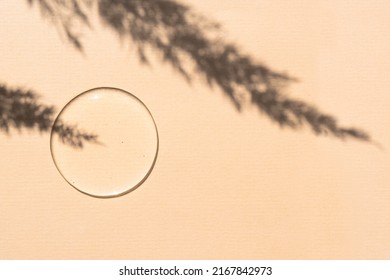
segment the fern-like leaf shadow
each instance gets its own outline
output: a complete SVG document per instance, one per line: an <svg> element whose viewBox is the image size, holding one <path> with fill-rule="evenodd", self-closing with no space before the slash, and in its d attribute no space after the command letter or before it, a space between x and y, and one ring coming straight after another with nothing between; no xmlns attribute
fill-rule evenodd
<svg viewBox="0 0 390 280"><path fill-rule="evenodd" d="M288 74L275 71L266 65L258 62L250 55L245 53L235 44L220 36L220 26L194 11L191 7L172 0L99 0L95 2L101 22L108 27L121 38L128 41L136 47L141 62L147 64L150 60L147 48L158 54L162 61L169 64L186 80L190 83L194 76L201 76L210 87L216 86L220 88L237 110L242 111L249 103L274 122L280 126L295 129L306 127L310 128L316 135L331 135L341 139L352 138L368 142L372 141L369 134L358 128L341 126L335 117L320 110L315 106L306 102L287 96L284 91L285 87L298 80ZM85 26L90 27L89 17L94 9L90 0L73 0L69 1L51 0L27 0L31 5L38 4L43 16L55 24L61 33L65 33L68 40L76 49L81 51L83 46L79 31L73 26Z"/></svg>

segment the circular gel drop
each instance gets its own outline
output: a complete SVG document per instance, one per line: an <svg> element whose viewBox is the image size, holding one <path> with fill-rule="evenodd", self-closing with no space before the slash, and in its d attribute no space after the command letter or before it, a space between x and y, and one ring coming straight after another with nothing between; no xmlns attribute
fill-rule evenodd
<svg viewBox="0 0 390 280"><path fill-rule="evenodd" d="M84 92L73 99L62 109L53 125L51 136L51 151L54 162L58 170L68 183L78 190L86 194L97 197L113 197L122 195L133 190L143 183L151 172L156 161L158 150L158 134L156 126L150 111L137 97L123 90L112 88L97 88Z"/></svg>

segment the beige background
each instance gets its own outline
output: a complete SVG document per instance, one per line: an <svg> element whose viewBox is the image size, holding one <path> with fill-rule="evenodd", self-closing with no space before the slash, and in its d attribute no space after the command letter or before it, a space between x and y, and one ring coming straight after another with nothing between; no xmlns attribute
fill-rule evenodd
<svg viewBox="0 0 390 280"><path fill-rule="evenodd" d="M65 182L54 166L49 150L49 134L25 133L0 134L0 259L235 259L390 259L390 93L390 1L290 1L286 0L260 1L188 1L197 10L222 23L225 35L259 60L278 70L286 70L302 81L289 87L289 93L317 105L325 111L334 114L344 124L362 127L384 146L384 150L353 140L345 142L333 138L317 137L306 131L281 129L255 110L238 113L218 89L212 90L199 81L189 85L168 66L156 61L150 68L140 65L135 53L97 22L93 31L84 31L85 55L78 53L58 36L57 31L23 1L4 1L0 2L0 81L33 89L42 94L42 101L61 108L78 93L97 86L118 87L133 93L145 103L153 114L160 134L160 152L155 168L146 182L134 192L119 198L105 200L88 197L76 191Z"/></svg>

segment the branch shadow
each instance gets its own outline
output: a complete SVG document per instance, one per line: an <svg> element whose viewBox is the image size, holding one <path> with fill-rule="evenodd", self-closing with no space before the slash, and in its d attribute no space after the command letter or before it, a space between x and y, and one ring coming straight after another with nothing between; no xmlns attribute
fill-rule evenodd
<svg viewBox="0 0 390 280"><path fill-rule="evenodd" d="M314 105L287 96L284 92L284 88L298 79L287 74L275 71L264 64L256 62L251 56L241 51L237 45L224 39L220 35L220 26L194 11L191 7L172 0L99 0L95 2L101 22L121 38L130 42L135 45L140 61L145 64L149 64L150 58L147 49L152 49L160 58L162 62L170 64L186 81L191 82L194 76L202 77L209 86L220 88L237 110L242 111L248 103L255 107L266 116L281 127L288 127L292 129L307 127L316 135L329 135L342 139L351 138L368 142L372 141L370 135L362 130L357 128L341 126L334 116L322 112ZM55 24L61 33L65 33L68 41L78 50L82 51L82 41L74 26L91 26L88 17L94 8L90 0L72 0L67 2L58 0L27 0L30 5L37 4L40 8L43 16Z"/></svg>
<svg viewBox="0 0 390 280"><path fill-rule="evenodd" d="M52 130L52 132L58 135L61 142L74 148L83 148L85 142L98 143L98 136L84 131L77 128L77 125L66 124L59 120L53 126L54 120L55 108L44 104L40 102L39 97L36 93L30 90L26 90L15 88L11 88L3 84L0 84L0 130L10 135L12 128L20 132L24 129L29 130L36 130L40 132L48 132Z"/></svg>

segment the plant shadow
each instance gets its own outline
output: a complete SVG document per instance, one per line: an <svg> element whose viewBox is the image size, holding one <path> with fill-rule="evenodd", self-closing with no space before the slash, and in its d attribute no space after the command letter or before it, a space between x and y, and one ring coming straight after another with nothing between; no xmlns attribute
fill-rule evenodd
<svg viewBox="0 0 390 280"><path fill-rule="evenodd" d="M188 82L199 76L211 87L218 87L238 111L242 111L248 102L280 127L287 127L295 130L307 126L315 135L330 135L340 139L351 138L368 142L372 141L369 134L358 128L341 126L335 117L320 110L313 104L287 96L284 91L285 87L298 80L288 74L275 71L263 63L259 63L251 56L242 51L238 46L220 36L220 26L196 12L189 6L173 0L99 0L95 1L87 0L25 0L32 6L38 6L43 17L53 23L59 31L78 51L83 52L83 46L80 31L84 27L91 28L90 14L97 10L101 22L122 39L127 41L136 47L140 61L145 64L150 64L148 49L159 56L162 62L169 64ZM35 127L41 131L48 130L52 107L39 107L38 111L32 114L30 106L18 107L15 112L8 111L7 117L3 123L9 121L16 127ZM63 137L65 143L75 146L82 146L81 141L96 141L95 136L81 133L74 127L61 125L54 130ZM7 124L2 124L3 129L7 130ZM19 97L15 94L16 103ZM20 116L25 110L25 116Z"/></svg>
<svg viewBox="0 0 390 280"><path fill-rule="evenodd" d="M0 84L0 129L7 134L10 134L11 130L15 129L18 131L22 131L22 129L32 130L36 130L40 132L51 132L57 134L61 142L74 148L82 148L86 142L95 143L99 143L98 139L98 135L86 132L82 130L78 129L77 125L73 125L67 124L59 120L54 122L55 110L54 106L46 105L40 102L39 97L36 93L30 90L26 90L15 88L10 88L3 84Z"/></svg>

